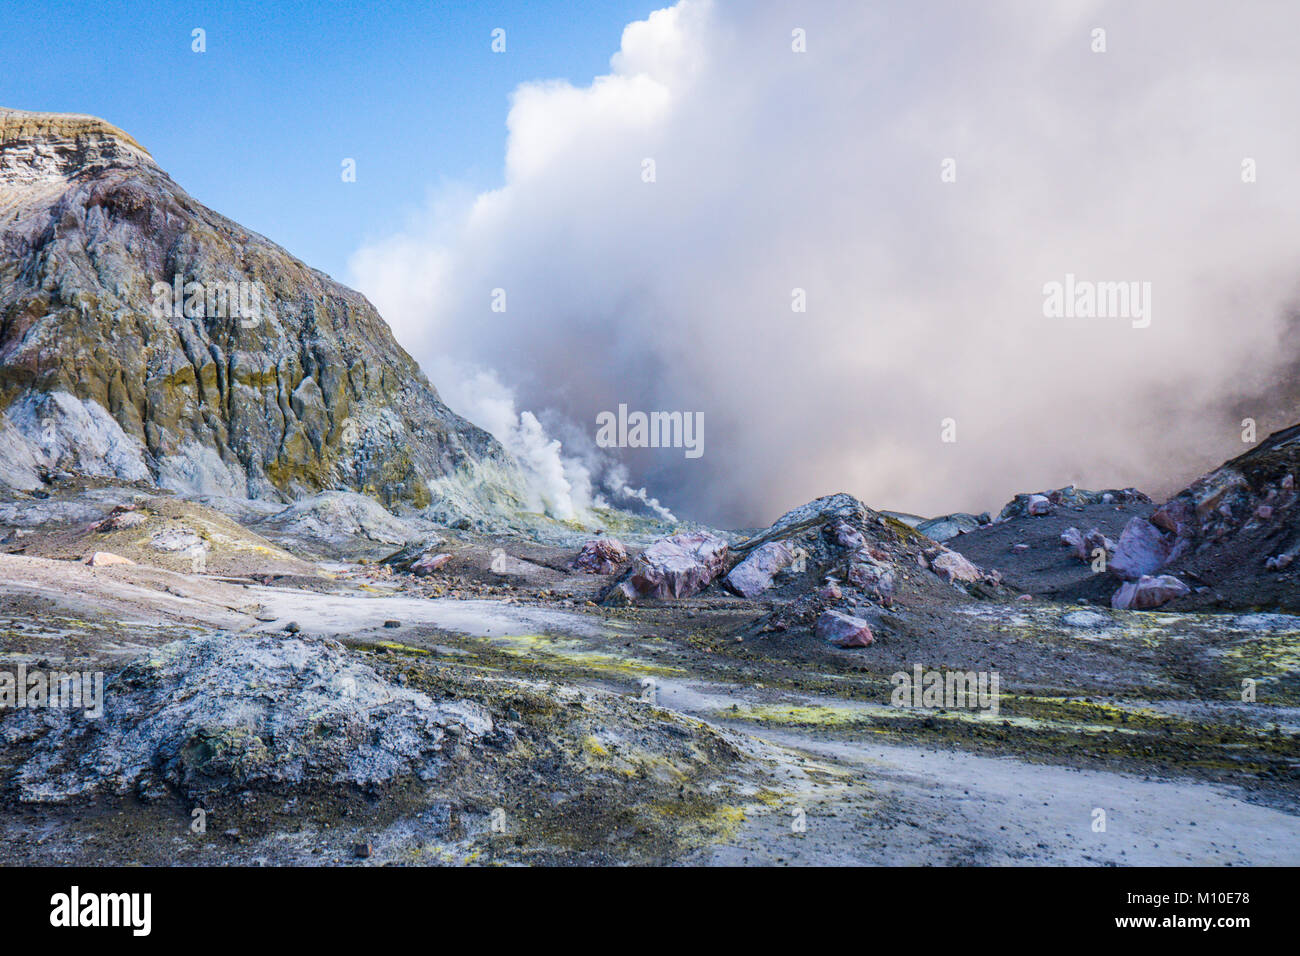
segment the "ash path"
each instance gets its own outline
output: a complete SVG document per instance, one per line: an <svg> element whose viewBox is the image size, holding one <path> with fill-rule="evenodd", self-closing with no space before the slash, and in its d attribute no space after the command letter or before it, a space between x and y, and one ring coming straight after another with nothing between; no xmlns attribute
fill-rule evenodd
<svg viewBox="0 0 1300 956"><path fill-rule="evenodd" d="M658 705L713 724L746 733L775 746L789 762L771 770L786 799L773 813L750 816L726 844L716 845L683 862L718 864L889 864L1251 866L1300 864L1300 816L1241 800L1229 786L1029 763L1013 758L881 743L873 739L828 740L810 731L718 717L734 705L770 706L771 695L751 686L722 683L687 674L680 678L655 676ZM645 656L647 647L637 643L635 658L614 640L618 630L581 614L498 602L313 593L258 587L255 595L275 621L263 621L262 628L279 628L292 619L306 630L338 634L383 627L384 620L402 621L402 640L418 647L426 639L405 629L424 624L486 643L539 632L567 637L569 660L614 654L633 662ZM635 666L624 684L596 678L578 683L635 694ZM781 704L821 706L835 700L782 691ZM547 647L525 642L514 649L547 665ZM809 789L805 777L821 765L825 785ZM1093 831L1096 808L1106 812L1106 830ZM802 810L806 829L798 834L792 827L795 809Z"/></svg>

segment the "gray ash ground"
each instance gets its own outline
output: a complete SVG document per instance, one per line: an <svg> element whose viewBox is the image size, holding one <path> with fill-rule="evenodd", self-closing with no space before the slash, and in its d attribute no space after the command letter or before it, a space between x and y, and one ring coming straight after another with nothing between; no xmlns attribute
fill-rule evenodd
<svg viewBox="0 0 1300 956"><path fill-rule="evenodd" d="M810 551L806 570L778 574L773 590L746 601L716 583L694 597L610 607L598 602L620 575L583 574L570 567L583 537L564 544L441 530L436 548L453 556L436 573L420 578L383 563L306 563L309 573L224 528L209 559L223 571L196 575L141 546L136 566L94 568L69 558L96 545L90 525L113 506L112 496L98 496L77 521L32 530L0 557L0 638L4 665L101 667L108 673L181 640L338 642L344 666L366 668L393 691L473 704L491 717L493 731L456 740L431 774L405 773L365 785L338 781L337 774L233 774L201 797L164 771L152 785L108 786L41 802L23 789L43 745L17 738L0 755L0 863L401 864L565 863L1259 864L1300 862L1300 617L1252 612L1111 611L1107 586L1055 542L1062 526L1099 527L1109 536L1148 505L1093 506L986 526L947 543L1002 579L950 584L920 562L936 546L903 524L864 508L857 526L897 576L891 601L845 587L847 605L871 620L875 644L850 651L830 646L811 631L826 574L841 577L845 555L819 520L793 529ZM890 707L892 673L925 668L999 673L999 713ZM191 524L204 514L176 502L159 520ZM272 752L290 742L255 723L251 729ZM1257 701L1241 701L1242 680L1257 681ZM1098 806L1110 814L1107 832L1091 829ZM1016 563L1005 558L1017 541L1032 545ZM194 809L206 810L205 833L192 832ZM761 538L732 536L741 555Z"/></svg>

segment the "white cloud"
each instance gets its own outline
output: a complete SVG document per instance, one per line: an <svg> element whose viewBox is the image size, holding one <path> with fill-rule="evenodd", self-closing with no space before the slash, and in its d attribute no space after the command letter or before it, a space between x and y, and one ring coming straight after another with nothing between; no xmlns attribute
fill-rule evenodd
<svg viewBox="0 0 1300 956"><path fill-rule="evenodd" d="M671 450L626 451L629 487L643 486L681 513L722 524L755 525L820 494L846 489L878 507L934 512L995 507L1015 493L1074 480L1093 486L1136 483L1158 492L1233 453L1241 406L1268 422L1264 394L1295 348L1281 319L1294 294L1300 235L1300 127L1300 68L1290 48L1300 10L1266 3L1150 2L1138 4L914 3L715 4L688 0L627 27L609 73L586 87L547 81L520 87L511 105L503 187L472 199L430 204L422 222L358 252L351 265L357 281L460 412L550 449L549 440L513 411L496 426L476 416L472 394L439 376L432 359L450 355L493 370L519 408L558 412L591 431L598 411L617 408L704 411L709 449L698 461ZM1069 272L1086 279L1151 281L1154 319L1146 330L1113 320L1045 320L1041 287ZM563 453L553 448L534 463L536 473L564 478ZM940 419L958 420L958 442L940 442ZM1258 160L1259 182L1240 182L1242 158ZM1107 29L1108 52L1089 51L1093 27ZM807 289L808 312L791 313L792 288ZM939 181L943 158L957 159L957 183ZM507 290L508 312L489 310L494 288ZM806 30L807 53L791 52L793 28ZM643 159L654 158L657 181L642 182ZM584 481L571 463L569 485Z"/></svg>

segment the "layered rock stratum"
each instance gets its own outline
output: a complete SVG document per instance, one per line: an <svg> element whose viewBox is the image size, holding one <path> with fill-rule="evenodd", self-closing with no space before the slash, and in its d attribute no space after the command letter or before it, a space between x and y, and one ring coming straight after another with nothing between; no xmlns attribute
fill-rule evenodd
<svg viewBox="0 0 1300 956"><path fill-rule="evenodd" d="M331 489L363 492L394 508L427 509L429 516L451 521L468 510L517 510L523 489L518 467L492 435L452 413L369 301L264 238L203 206L178 186L133 137L95 117L0 110L0 482L21 490L35 489L62 472L146 482L184 494L287 501Z"/></svg>

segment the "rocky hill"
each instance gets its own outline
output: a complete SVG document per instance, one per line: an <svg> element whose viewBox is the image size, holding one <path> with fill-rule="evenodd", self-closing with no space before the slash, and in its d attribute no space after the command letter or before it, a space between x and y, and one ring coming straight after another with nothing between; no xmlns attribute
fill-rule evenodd
<svg viewBox="0 0 1300 956"><path fill-rule="evenodd" d="M522 480L512 459L491 435L452 413L367 299L294 258L279 246L206 208L180 189L131 136L92 116L0 111L0 483L30 491L63 472L147 482L185 494L287 501L332 488L366 492L389 506L438 510L441 496L490 507L517 507Z"/></svg>

